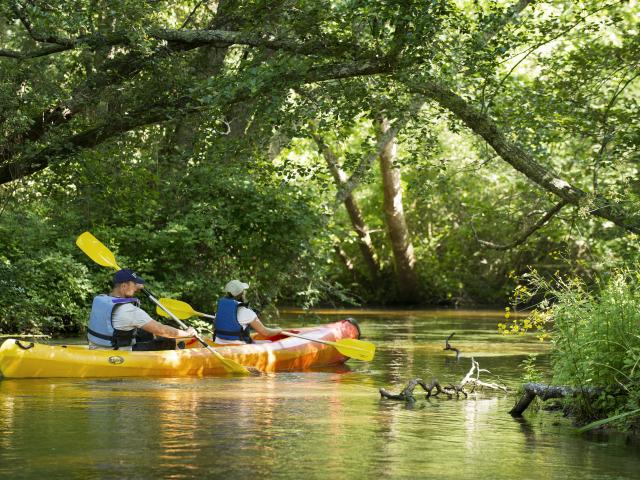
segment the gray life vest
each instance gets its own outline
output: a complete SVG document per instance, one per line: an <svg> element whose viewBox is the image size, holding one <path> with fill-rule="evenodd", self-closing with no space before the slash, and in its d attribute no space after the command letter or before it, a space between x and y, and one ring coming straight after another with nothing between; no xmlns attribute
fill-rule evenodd
<svg viewBox="0 0 640 480"><path fill-rule="evenodd" d="M97 345L117 349L124 346L131 346L136 332L136 328L129 331L118 330L113 327L112 318L116 307L126 303L133 303L139 306L139 300L135 298L126 298L114 297L107 295L99 295L94 298L89 321L87 337L90 342Z"/></svg>

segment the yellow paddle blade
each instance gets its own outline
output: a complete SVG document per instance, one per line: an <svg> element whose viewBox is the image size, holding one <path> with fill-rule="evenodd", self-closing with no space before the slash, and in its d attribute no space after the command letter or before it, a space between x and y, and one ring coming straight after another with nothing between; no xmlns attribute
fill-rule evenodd
<svg viewBox="0 0 640 480"><path fill-rule="evenodd" d="M109 267L119 271L120 269L112 252L88 231L83 233L77 238L76 243L79 248L96 263L102 266Z"/></svg>
<svg viewBox="0 0 640 480"><path fill-rule="evenodd" d="M102 266L110 267L116 270L121 270L112 252L89 232L84 232L77 238L76 243L79 248L96 263ZM199 336L195 336L221 363L228 373L247 375L252 374L249 370L236 362L226 358L209 346ZM178 318L187 318L194 315L190 312L195 312L187 303L169 299L161 299L163 305ZM158 314L169 318L169 314L157 307ZM157 302L157 300L148 292L146 292L152 301ZM164 302L171 302L171 307Z"/></svg>
<svg viewBox="0 0 640 480"><path fill-rule="evenodd" d="M186 319L194 316L198 316L198 312L195 311L190 305L185 302L169 298L160 298L159 301L162 305L180 319ZM169 314L168 314L158 306L156 306L156 311L158 315L165 317L169 317Z"/></svg>
<svg viewBox="0 0 640 480"><path fill-rule="evenodd" d="M375 344L355 339L344 338L346 339L341 339L336 342L327 342L335 347L338 351L344 355L358 360L369 361L373 360L375 353Z"/></svg>
<svg viewBox="0 0 640 480"><path fill-rule="evenodd" d="M230 359L223 356L209 345L208 347L207 347L222 364L228 373L243 375L248 375L252 374L252 371L245 367Z"/></svg>

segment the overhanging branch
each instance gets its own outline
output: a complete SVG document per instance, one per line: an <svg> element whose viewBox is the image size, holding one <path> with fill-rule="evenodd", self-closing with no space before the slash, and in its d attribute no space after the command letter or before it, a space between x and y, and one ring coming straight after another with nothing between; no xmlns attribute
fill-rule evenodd
<svg viewBox="0 0 640 480"><path fill-rule="evenodd" d="M79 133L65 137L31 155L27 155L14 162L6 163L0 166L0 185L32 174L48 167L52 162L61 158L72 156L81 150L94 147L110 139L128 131L170 119L169 112L175 112L179 105L187 102L183 100L169 108L165 105L156 105L130 114L112 118L105 122Z"/></svg>
<svg viewBox="0 0 640 480"><path fill-rule="evenodd" d="M482 240L478 238L477 239L480 244L489 248L497 250L508 250L522 244L534 233L541 228L563 208L567 204L567 200L562 200L559 202L534 224L523 232L517 239L510 243L502 245L487 241Z"/></svg>
<svg viewBox="0 0 640 480"><path fill-rule="evenodd" d="M241 45L267 49L285 51L298 54L320 56L334 56L350 51L357 52L359 56L367 55L365 47L348 43L337 42L329 39L322 42L307 42L258 33L252 34L243 32L222 30L203 30L150 28L146 33L149 37L161 42L176 43L196 47L210 45L221 47L226 47L234 45ZM38 42L54 44L40 49L26 51L0 50L0 57L6 57L20 59L28 59L79 48L83 48L93 50L113 46L135 47L135 43L131 39L127 32L89 35L74 38L65 38L41 35L32 37Z"/></svg>
<svg viewBox="0 0 640 480"><path fill-rule="evenodd" d="M628 212L620 204L599 195L590 195L566 181L550 169L541 165L528 153L522 148L508 139L489 115L476 109L442 83L429 79L408 82L410 90L423 95L431 99L450 111L474 132L485 140L497 153L501 158L536 184L567 202L576 206L587 207L591 214L608 220L630 232L640 233L640 219L636 212Z"/></svg>
<svg viewBox="0 0 640 480"><path fill-rule="evenodd" d="M34 173L47 167L52 161L71 156L86 148L92 148L113 137L146 125L162 122L172 118L176 112L187 114L202 111L202 107L186 107L191 97L183 97L133 113L123 113L118 117L111 118L109 123L89 128L81 133L67 137L62 141L41 150L36 154L19 157L11 161L6 160L0 164L0 185ZM386 73L391 69L387 62L362 62L360 63L342 63L321 66L305 72L292 71L288 75L280 76L279 80L284 83L279 88L286 88L304 83L322 82L337 79ZM231 96L225 100L228 104L249 99L264 93L260 91L254 92L247 86L238 86ZM264 89L272 88L272 85L265 85Z"/></svg>

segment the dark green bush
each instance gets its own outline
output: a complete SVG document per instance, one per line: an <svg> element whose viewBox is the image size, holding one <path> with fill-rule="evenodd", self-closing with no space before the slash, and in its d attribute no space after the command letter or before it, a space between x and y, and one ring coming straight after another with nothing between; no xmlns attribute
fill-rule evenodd
<svg viewBox="0 0 640 480"><path fill-rule="evenodd" d="M33 257L25 256L14 262L4 259L0 263L0 331L7 333L37 333L76 334L83 330L87 320L92 296L96 290L88 275L87 268L69 255L50 253L45 255Z"/></svg>

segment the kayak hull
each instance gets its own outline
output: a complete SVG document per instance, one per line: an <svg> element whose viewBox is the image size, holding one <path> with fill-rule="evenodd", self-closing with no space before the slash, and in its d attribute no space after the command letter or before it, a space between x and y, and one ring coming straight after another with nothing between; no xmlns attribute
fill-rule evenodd
<svg viewBox="0 0 640 480"><path fill-rule="evenodd" d="M7 339L0 347L0 372L4 378L43 378L56 377L79 378L139 377L197 377L226 375L227 371L211 352L203 348L188 348L180 350L140 352L109 350L90 350L84 345L55 346ZM252 367L264 372L297 371L342 364L348 359L332 346L299 338L287 337L270 342L239 345L228 345L214 347L222 356L246 367ZM355 322L347 319L330 324L295 331L311 339L323 341L335 341L345 338L359 338L359 330Z"/></svg>

